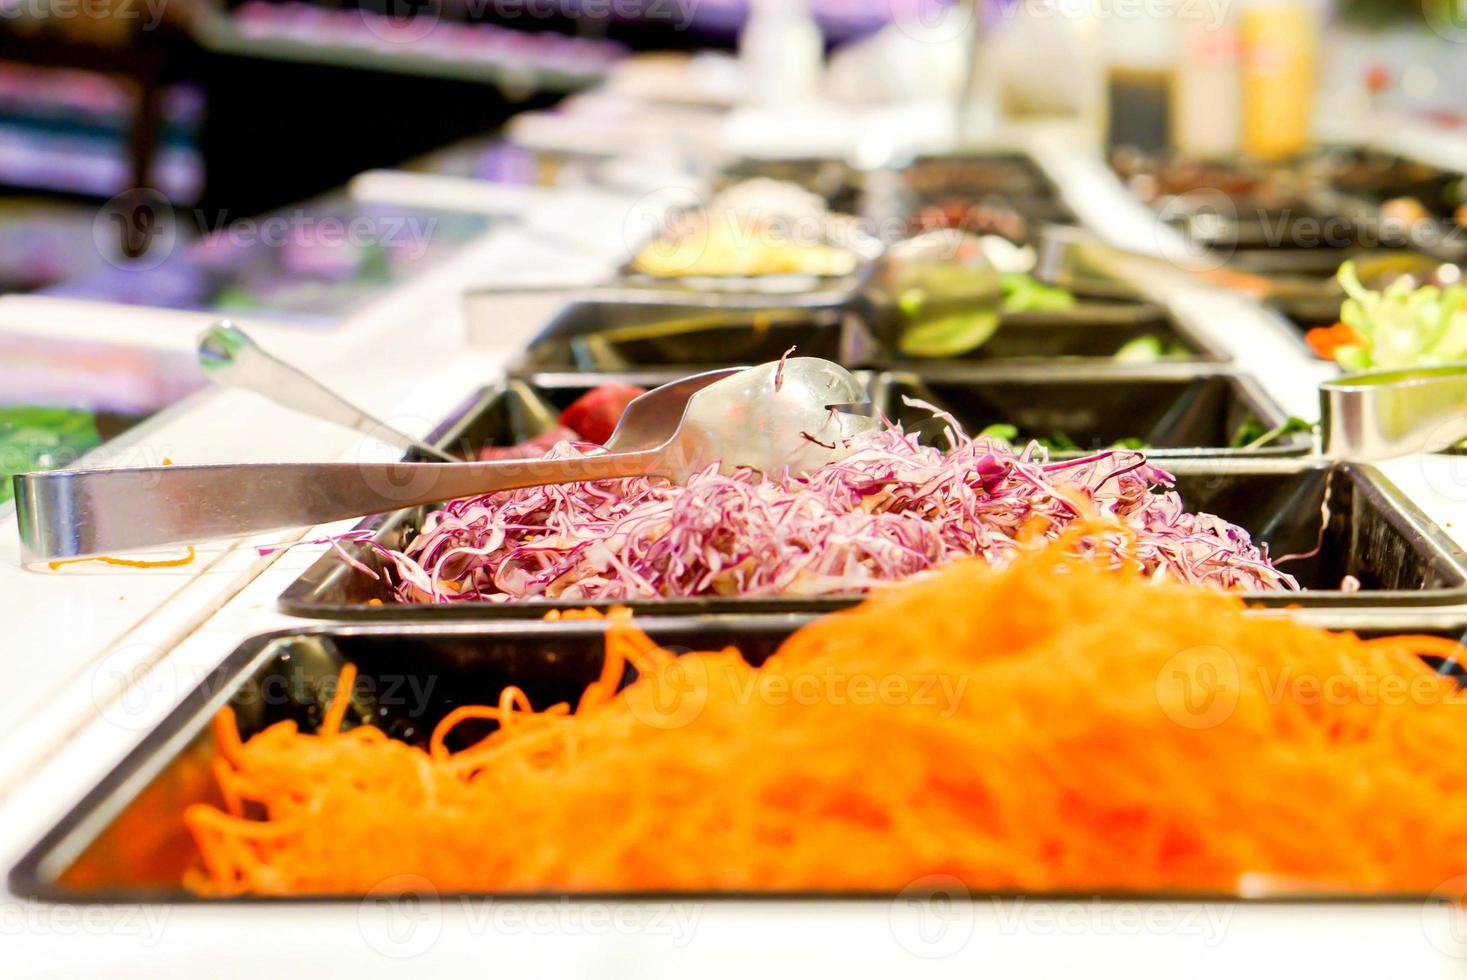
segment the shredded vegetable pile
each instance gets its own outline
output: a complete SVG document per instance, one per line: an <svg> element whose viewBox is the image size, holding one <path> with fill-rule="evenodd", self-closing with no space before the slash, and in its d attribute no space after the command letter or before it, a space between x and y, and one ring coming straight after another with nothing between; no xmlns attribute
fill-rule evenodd
<svg viewBox="0 0 1467 980"><path fill-rule="evenodd" d="M226 808L195 804L184 814L202 855L187 884L205 894L363 893L396 875L420 875L439 890L842 889L899 890L931 873L956 876L972 889L1429 892L1467 869L1467 773L1453 749L1467 720L1462 694L1416 655L1459 656L1457 643L1424 636L1363 640L1290 621L1244 614L1240 598L1102 568L1048 550L1024 555L1004 571L966 560L801 629L759 670L730 650L672 656L615 616L607 634L605 670L577 705L531 705L523 692L509 687L494 707L460 707L441 721L426 749L394 741L368 725L337 732L347 704L339 692L319 736L282 721L242 743L229 713L220 716L218 774ZM498 720L497 731L455 753L444 745L469 718ZM625 660L639 675L618 694Z"/></svg>
<svg viewBox="0 0 1467 980"><path fill-rule="evenodd" d="M944 453L893 427L856 436L845 459L803 478L765 479L756 471L707 469L680 485L649 477L531 488L453 501L427 517L420 534L401 551L382 548L366 532L353 537L378 550L400 601L412 603L527 599L602 600L719 595L749 596L857 594L937 567L956 557L979 556L999 565L1018 553L1025 537L1052 538L1079 516L1093 512L1115 517L1125 532L1116 543L1116 563L1137 563L1154 576L1231 589L1290 590L1299 588L1242 529L1215 516L1188 513L1176 492L1151 492L1171 484L1171 477L1137 452L1106 451L1074 461L1048 462L1037 444L1018 452L998 439L968 437L946 415L952 448ZM553 452L566 457L598 450L589 445L560 443ZM378 574L340 549L343 557L369 576Z"/></svg>
<svg viewBox="0 0 1467 980"><path fill-rule="evenodd" d="M1322 357L1335 360L1347 370L1358 371L1432 366L1458 362L1467 357L1467 285L1457 283L1443 287L1432 284L1418 285L1412 276L1400 276L1382 291L1372 290L1362 285L1352 262L1345 262L1336 274L1347 295L1341 310L1341 321L1333 326L1311 329L1306 338L1314 351Z"/></svg>

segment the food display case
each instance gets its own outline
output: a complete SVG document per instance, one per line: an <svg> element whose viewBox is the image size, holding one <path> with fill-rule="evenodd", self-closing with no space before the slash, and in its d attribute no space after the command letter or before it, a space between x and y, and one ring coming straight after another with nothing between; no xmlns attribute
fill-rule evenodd
<svg viewBox="0 0 1467 980"><path fill-rule="evenodd" d="M759 159L687 142L699 221L754 183L820 216L823 248L853 243L841 267L659 276L628 256L649 245L645 189L568 186L494 134L412 162L415 171L541 185L513 220L328 194L178 246L151 269L112 267L48 289L74 321L132 306L159 342L0 331L0 446L55 444L2 469L242 462L332 466L301 498L330 498L338 481L379 479L376 513L177 544L186 561L86 554L60 568L21 559L17 521L0 509L0 588L27 653L47 639L57 650L19 664L28 693L0 757L0 849L16 908L169 915L157 968L197 969L236 949L245 972L266 965L252 937L271 934L270 956L328 947L350 973L460 968L489 954L506 970L615 955L641 967L656 957L652 929L564 944L586 909L699 908L687 942L701 955L772 943L798 965L905 969L948 948L904 918L913 908L974 926L952 963L1001 969L1059 945L991 918L1034 907L1213 911L1231 918L1219 940L1226 973L1307 934L1327 960L1437 966L1461 897L1453 808L1463 782L1444 745L1457 728L1467 614L1467 517L1458 456L1434 451L1371 459L1325 456L1318 384L1336 374L1294 336L1341 315L1338 263L1351 259L1373 297L1416 275L1451 302L1450 256L1412 241L1367 242L1363 224L1409 197L1436 223L1456 220L1454 172L1383 151L1330 146L1278 161L1103 158L1043 130L971 148L856 139L879 128L862 118L845 153ZM207 381L184 334L224 314L258 317L274 351L352 405L358 432L232 390L190 399ZM874 270L908 239L949 231L981 241L994 289L954 304L979 323L934 351L908 342L923 296L873 297ZM1092 293L1045 277L1035 251L1051 224L1118 241L1146 239L1158 218L1227 262L1221 271L1117 264ZM229 12L222 47L292 53L311 29L339 31L330 55L353 65L369 57L379 19L246 4ZM1203 942L1104 932L1087 919L1054 962L1078 971L1124 947L1126 970L1161 975L1201 962ZM582 203L627 217L602 250L603 281L549 286L564 239L542 233ZM618 444L653 388L710 372L675 390L694 400L731 377L768 383L710 425L684 402L658 408L658 443ZM104 962L120 929L60 945L46 929L15 944L26 966ZM778 471L708 454L713 430L790 446ZM624 477L545 483L547 465L600 456L609 446L634 456ZM445 501L421 487L475 462L497 488ZM519 932L474 918L503 908L558 908L559 920ZM149 418L186 431L191 458L150 460ZM1350 231L1340 248L1284 247L1310 222L1341 219ZM779 406L808 395L819 423L769 430ZM503 50L491 44L456 57L452 71L500 72ZM377 418L424 445L404 455L359 431ZM803 357L835 362L820 393L790 382ZM139 492L136 522L201 502ZM145 453L85 455L126 430ZM1223 192L1230 215L1183 203L1208 187ZM570 38L546 51L576 53L623 50Z"/></svg>

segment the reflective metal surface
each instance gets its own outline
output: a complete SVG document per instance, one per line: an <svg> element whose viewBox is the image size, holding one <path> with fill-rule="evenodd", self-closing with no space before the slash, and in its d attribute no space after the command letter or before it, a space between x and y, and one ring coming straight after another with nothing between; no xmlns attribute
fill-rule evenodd
<svg viewBox="0 0 1467 980"><path fill-rule="evenodd" d="M911 366L877 375L872 397L877 409L938 445L946 445L928 412L905 405L903 396L919 399L951 413L970 434L996 424L1012 425L1019 440L1050 440L1055 458L1070 457L1117 446L1142 449L1152 458L1249 458L1302 455L1313 449L1313 437L1303 432L1287 433L1263 447L1244 448L1240 443L1245 429L1271 430L1285 423L1288 416L1250 377L1209 365L1168 363L1130 366L1115 365L1102 370L1082 364Z"/></svg>
<svg viewBox="0 0 1467 980"><path fill-rule="evenodd" d="M1189 510L1213 513L1248 530L1255 542L1267 543L1273 556L1314 553L1284 566L1308 591L1244 593L1250 606L1399 609L1467 602L1467 580L1462 549L1373 467L1332 464L1315 458L1265 458L1245 454L1232 457L1171 457L1161 465L1176 478L1176 489ZM280 595L280 609L287 614L317 619L430 622L540 617L552 609L584 608L594 601L551 599L501 603L399 604L387 583L362 574L328 552ZM638 380L614 375L550 374L512 380L486 391L440 428L433 438L436 444L473 455L486 446L508 446L541 434L544 420L598 384ZM624 601L639 617L827 612L853 605L861 597L853 596L704 597ZM400 550L416 535L426 516L426 508L409 508L361 524L385 548ZM898 392L888 376L873 376L874 410L892 412L889 396ZM381 571L381 557L372 549L346 545L364 565ZM986 388L994 382L995 372L964 372ZM1028 402L1049 398L1043 387L1026 395ZM1357 591L1343 591L1346 575L1361 583ZM1026 373L1035 381L1043 374L1036 369Z"/></svg>
<svg viewBox="0 0 1467 980"><path fill-rule="evenodd" d="M1320 398L1324 454L1333 459L1359 461L1386 459L1413 453L1440 451L1467 439L1467 363L1435 367L1345 375L1320 385Z"/></svg>
<svg viewBox="0 0 1467 980"><path fill-rule="evenodd" d="M273 724L291 721L306 733L318 730L344 663L355 665L358 679L346 712L349 725L369 721L396 741L423 746L439 721L457 705L495 703L501 691L513 684L536 706L572 702L600 675L604 658L605 621L580 621L410 625L323 625L250 638L235 650L38 842L9 872L8 887L17 895L56 903L173 903L206 901L184 889L182 879L198 854L182 815L191 804L221 804L210 765L219 753L211 722L221 707L232 706L242 737L249 738ZM761 664L810 616L672 616L638 624L655 643L673 649L736 648L749 664ZM1311 619L1321 627L1353 629L1366 637L1425 633L1455 640L1462 635L1463 621L1460 612L1364 622L1318 613ZM449 744L455 749L485 735L484 722L461 724ZM769 900L790 894L724 892L673 894ZM206 899L211 904L253 905L273 899L247 896ZM340 903L349 911L362 895L314 895L314 900ZM1335 894L1322 896L1333 902L1368 902L1381 896ZM891 905L892 894L866 892L846 896ZM646 902L654 892L623 897ZM844 893L804 894L827 900Z"/></svg>
<svg viewBox="0 0 1467 980"><path fill-rule="evenodd" d="M400 449L415 451L426 458L453 461L450 457L394 428L355 406L303 371L265 351L246 333L227 319L214 324L200 335L197 346L200 365L209 379L219 384L253 392L289 409L360 432Z"/></svg>
<svg viewBox="0 0 1467 980"><path fill-rule="evenodd" d="M628 406L604 453L571 458L441 463L334 463L236 464L129 468L25 474L15 478L16 502L24 559L36 561L101 554L317 524L501 490L549 484L655 475L679 481L713 464L802 473L839 458L849 436L878 424L874 419L829 408L865 401L865 387L843 368L819 358L793 358L786 362L708 372L672 383L642 395Z"/></svg>

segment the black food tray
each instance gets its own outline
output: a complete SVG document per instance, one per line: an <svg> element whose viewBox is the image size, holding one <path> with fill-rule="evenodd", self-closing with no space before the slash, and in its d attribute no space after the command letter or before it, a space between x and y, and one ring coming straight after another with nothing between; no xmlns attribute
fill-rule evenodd
<svg viewBox="0 0 1467 980"><path fill-rule="evenodd" d="M1156 338L1166 361L1222 361L1226 353L1155 304L1084 299L1069 309L1005 314L994 337L970 353L952 359L909 362L887 348L868 330L865 320L838 301L773 303L757 310L712 298L643 297L624 300L598 299L571 300L532 343L510 373L520 376L549 371L652 372L675 378L718 367L774 361L793 346L798 355L823 357L853 368L951 363L1086 361L1099 368L1118 363L1113 358L1128 342L1144 337Z"/></svg>
<svg viewBox="0 0 1467 980"><path fill-rule="evenodd" d="M196 862L196 849L181 816L188 805L222 803L209 768L217 753L211 721L225 704L233 707L244 738L280 721L294 721L304 732L318 729L342 666L350 661L358 669L348 723L371 720L395 739L423 746L439 719L464 704L493 704L506 686L519 686L537 708L574 700L601 672L604 623L582 621L553 623L498 623L474 627L324 626L254 637L238 648L17 863L8 876L10 891L25 898L71 903L199 903L244 905L288 901L359 902L362 895L202 899L181 887L182 875ZM644 622L642 626L657 643L674 650L738 648L751 663L762 663L805 618L695 617ZM490 722L462 724L455 733L460 746L488 734ZM832 894L716 893L704 897L817 898ZM1409 630L1456 638L1461 626ZM1358 630L1368 636L1407 631L1398 627ZM890 901L890 894L842 894ZM1388 896L1360 896L1353 901L1378 900ZM1179 894L1178 899L1197 901L1203 896ZM1277 900L1298 902L1307 896L1289 896Z"/></svg>
<svg viewBox="0 0 1467 980"><path fill-rule="evenodd" d="M1284 565L1310 591L1245 593L1246 600L1258 606L1336 606L1435 605L1467 601L1467 580L1462 551L1374 468L1297 459L1164 460L1189 510L1211 511L1245 528L1277 556L1311 551L1320 537L1322 504L1328 487L1332 504L1319 555ZM618 604L553 600L405 605L397 603L384 583L357 572L328 551L288 588L278 600L283 613L312 619L427 622L539 618L549 611ZM507 445L533 437L553 423L557 410L605 379L573 376L543 377L538 385L516 379L487 392L438 433L434 443L470 457L487 445ZM648 600L626 603L640 615L828 612L860 601L855 597L702 598ZM426 508L410 508L362 522L380 544L400 549L420 527ZM369 548L345 544L365 565L381 573L380 558ZM1347 574L1362 583L1359 592L1339 591Z"/></svg>
<svg viewBox="0 0 1467 980"><path fill-rule="evenodd" d="M1064 437L1079 449L1052 453L1057 459L1102 450L1124 439L1141 439L1150 458L1302 455L1312 450L1313 440L1308 432L1295 432L1257 449L1232 448L1233 436L1248 422L1259 422L1265 431L1285 423L1287 415L1247 376L1193 366L1160 365L1103 371L1076 366L1012 367L1001 372L983 368L927 368L881 374L873 391L873 402L890 417L936 440L944 425L921 408L907 406L903 399L916 398L950 412L970 435L994 424L1014 424L1020 440Z"/></svg>

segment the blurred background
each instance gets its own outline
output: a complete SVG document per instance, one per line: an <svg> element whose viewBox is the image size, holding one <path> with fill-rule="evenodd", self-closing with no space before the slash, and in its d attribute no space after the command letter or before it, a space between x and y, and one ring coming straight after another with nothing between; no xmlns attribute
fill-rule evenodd
<svg viewBox="0 0 1467 980"><path fill-rule="evenodd" d="M516 113L555 109L568 97L617 79L655 101L706 109L761 105L767 112L744 125L744 147L791 154L845 113L864 113L877 133L884 106L917 132L949 125L949 107L970 139L1011 120L1054 116L1073 121L1077 150L1171 151L1192 158L1287 155L1321 134L1344 137L1380 110L1454 130L1467 114L1467 3L1459 0L988 0L952 5L938 0L593 0L3 0L0 4L0 288L197 309L281 302L293 270L349 280L379 274L392 259L347 249L273 250L208 240L210 229L306 201L325 213L346 213L331 195L364 169L393 166L517 185L583 180L585 173L504 128ZM329 285L294 301L297 313L319 313L341 289ZM434 234L435 248L474 236L480 226L469 219Z"/></svg>

